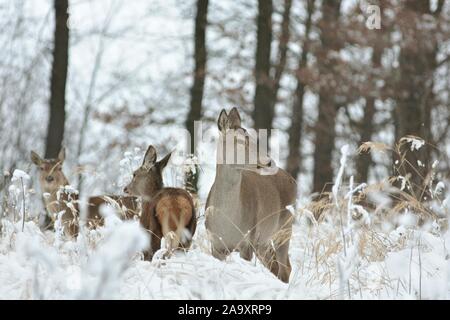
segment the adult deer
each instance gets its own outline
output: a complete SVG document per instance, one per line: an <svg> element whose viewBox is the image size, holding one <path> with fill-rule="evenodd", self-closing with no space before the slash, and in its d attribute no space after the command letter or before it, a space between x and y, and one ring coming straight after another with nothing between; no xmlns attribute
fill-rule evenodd
<svg viewBox="0 0 450 320"><path fill-rule="evenodd" d="M218 119L218 128L220 132L217 155L216 176L208 196L206 204L206 226L211 242L213 256L221 260L225 259L228 254L234 250L239 251L241 257L250 261L254 253L269 270L284 282L289 282L291 267L288 254L293 220L292 216L286 207L295 203L297 189L295 180L285 171L275 166L273 160L256 155L256 150L259 143L257 139L248 134L247 130L241 127L241 119L237 109L233 108L228 115L223 109Z"/></svg>
<svg viewBox="0 0 450 320"><path fill-rule="evenodd" d="M171 152L158 162L156 150L151 144L147 150L141 167L134 171L132 181L124 188L124 192L142 198L142 203L141 224L150 234L151 243L149 249L144 252L144 260L151 260L155 252L160 249L163 236L169 245L169 254L174 249L187 249L190 247L192 238L195 232L197 222L195 208L191 195L183 189L177 188L164 187L162 173L168 162L171 156Z"/></svg>
<svg viewBox="0 0 450 320"><path fill-rule="evenodd" d="M52 223L56 218L56 214L64 211L61 218L63 229L66 236L74 237L78 234L79 224L79 197L77 193L69 193L64 190L70 183L62 171L63 164L65 159L65 148L63 148L56 159L43 159L36 152L31 151L31 161L39 167L39 180L45 206L47 212L46 227L50 228ZM88 226L95 227L103 224L103 218L100 213L100 209L101 205L110 205L116 208L122 219L131 219L139 214L140 209L137 197L113 195L107 195L105 196L93 196L88 199L86 221Z"/></svg>

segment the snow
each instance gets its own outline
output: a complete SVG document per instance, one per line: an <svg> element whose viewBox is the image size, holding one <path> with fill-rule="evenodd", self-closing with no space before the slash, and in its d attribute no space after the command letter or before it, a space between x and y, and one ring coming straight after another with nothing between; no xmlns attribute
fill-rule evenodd
<svg viewBox="0 0 450 320"><path fill-rule="evenodd" d="M28 181L30 180L30 176L25 172L21 170L17 169L15 169L13 173L12 182L16 181L25 180L23 181Z"/></svg>
<svg viewBox="0 0 450 320"><path fill-rule="evenodd" d="M422 139L418 138L406 137L405 139L408 143L412 144L411 145L410 149L411 151L418 150L425 145L425 141Z"/></svg>
<svg viewBox="0 0 450 320"><path fill-rule="evenodd" d="M192 249L186 253L178 252L168 259L162 259L164 248L159 251L152 262L143 261L139 252L148 245L148 237L137 222L124 222L116 220L97 230L83 232L76 240L59 240L52 232L42 233L34 222L27 222L23 233L20 224L2 220L2 236L0 242L0 299L233 299L325 299L348 298L348 285L352 299L449 299L448 273L449 265L447 260L450 235L438 236L412 229L410 220L390 234L370 231L373 244L364 239L365 234L353 229L355 242L349 243L345 256L339 247L340 237L332 223L321 223L307 224L306 219L313 219L312 213L300 214L297 210L290 250L291 263L293 268L289 284L282 283L256 260L249 262L242 259L234 252L224 262L213 258L210 253L203 218L200 218ZM383 257L374 258L378 250L386 250ZM361 251L368 250L364 255Z"/></svg>

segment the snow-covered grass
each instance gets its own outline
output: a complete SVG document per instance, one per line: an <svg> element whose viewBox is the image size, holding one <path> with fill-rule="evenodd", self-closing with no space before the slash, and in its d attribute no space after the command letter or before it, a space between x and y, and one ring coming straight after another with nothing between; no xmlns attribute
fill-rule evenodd
<svg viewBox="0 0 450 320"><path fill-rule="evenodd" d="M191 250L186 253L178 252L168 259L162 259L164 249L157 253L152 262L143 261L140 252L148 243L148 238L136 221L123 222L105 209L105 226L94 230L82 229L78 239L59 242L53 231L42 232L38 227L36 215L26 202L27 222L22 226L20 199L27 198L27 188L18 193L13 187L10 202L13 208L1 217L0 260L0 299L388 299L449 299L449 259L450 237L446 225L450 203L447 185L438 181L434 189L435 199L429 205L437 215L423 218L414 201L394 212L390 209L388 193L378 186L355 185L352 177L346 175L349 148L344 146L339 171L330 197L316 202L299 200L297 208L289 208L295 217L290 249L292 271L289 284L282 283L255 259L249 263L233 252L224 262L211 257L204 222L204 199L199 200L199 222ZM366 194L375 206L365 205L360 199L361 194ZM27 175L17 174L22 179Z"/></svg>

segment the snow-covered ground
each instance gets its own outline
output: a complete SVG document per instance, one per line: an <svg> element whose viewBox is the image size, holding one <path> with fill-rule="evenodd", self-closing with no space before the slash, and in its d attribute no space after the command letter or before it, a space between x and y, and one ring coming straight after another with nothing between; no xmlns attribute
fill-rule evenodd
<svg viewBox="0 0 450 320"><path fill-rule="evenodd" d="M349 148L344 147L338 173L327 208L317 222L311 211L315 203L300 198L295 209L290 207L295 219L290 246L292 270L289 284L282 283L255 258L251 263L242 259L234 252L223 262L212 257L204 224L204 196L199 200L198 225L191 250L186 253L178 252L168 259L163 259L164 245L151 262L143 261L140 253L150 242L138 221L122 221L110 210L102 210L105 215L105 226L92 231L82 227L77 240L63 239L60 232L41 231L37 224L38 212L30 198L32 192L27 188L30 178L25 171L15 170L9 188L9 207L2 209L0 236L0 299L390 299L449 299L449 260L450 236L446 222L450 207L450 199L445 182L438 182L435 189L430 191L435 200L431 204L436 216L424 220L420 227L413 206L407 206L399 213L391 214L388 204L390 198L378 187L368 194L378 210L365 208L353 200L361 190L370 190L371 186L353 184L353 178L346 175ZM24 210L27 220L22 219Z"/></svg>
<svg viewBox="0 0 450 320"><path fill-rule="evenodd" d="M449 295L449 274L448 249L450 245L450 236L439 237L427 232L409 230L401 227L387 235L364 229L354 233L356 246L347 247L347 257L343 253L339 229L327 223L317 226L309 225L306 219L299 218L295 225L291 245L290 255L293 268L289 284L282 283L257 261L247 262L234 252L223 263L209 255L204 222L201 218L192 250L186 253L177 253L169 259L162 259L158 253L152 262L142 261L137 251L147 244L147 239L137 222L116 222L98 230L80 236L77 241L64 241L57 246L52 232L42 233L33 222L26 222L23 233L21 222L14 224L4 221L0 249L0 299L197 299L329 299L344 298L361 299L447 299Z"/></svg>

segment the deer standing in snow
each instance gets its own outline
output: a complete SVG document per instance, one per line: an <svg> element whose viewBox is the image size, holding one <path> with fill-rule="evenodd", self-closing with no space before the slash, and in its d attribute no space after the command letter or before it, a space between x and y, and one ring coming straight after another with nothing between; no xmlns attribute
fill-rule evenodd
<svg viewBox="0 0 450 320"><path fill-rule="evenodd" d="M183 189L177 188L164 187L163 184L162 172L170 158L171 152L158 162L157 157L156 149L150 145L147 150L141 167L134 171L132 181L124 188L124 192L142 198L142 203L141 224L150 234L151 243L149 250L144 252L144 260L151 260L156 251L160 249L161 245L161 239L164 237L169 247L169 253L174 249L188 249L196 229L196 216L195 207L191 195Z"/></svg>
<svg viewBox="0 0 450 320"><path fill-rule="evenodd" d="M295 180L285 171L275 166L273 161L268 158L252 155L251 142L255 147L252 152L256 152L256 147L259 143L256 138L251 137L241 125L241 119L237 109L233 108L228 115L223 109L218 119L218 127L220 134L218 149L218 161L216 167L216 176L208 196L206 204L206 226L211 242L213 256L221 260L234 250L239 251L241 257L250 261L254 253L268 269L282 281L288 282L291 270L288 253L292 227L293 217L286 206L295 205L297 189ZM237 157L244 155L244 159L237 161Z"/></svg>

